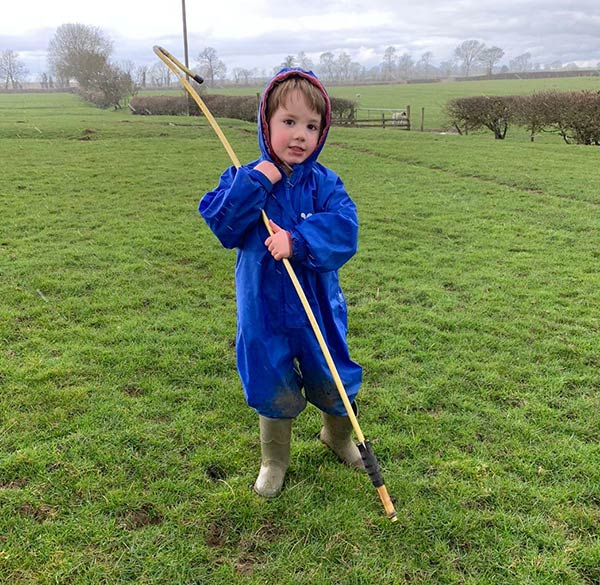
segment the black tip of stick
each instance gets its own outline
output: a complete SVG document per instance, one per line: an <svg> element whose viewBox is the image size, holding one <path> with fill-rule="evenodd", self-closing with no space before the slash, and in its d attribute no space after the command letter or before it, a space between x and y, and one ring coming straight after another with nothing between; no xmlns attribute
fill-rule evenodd
<svg viewBox="0 0 600 585"><path fill-rule="evenodd" d="M365 440L364 444L360 443L357 444L359 450L366 470L375 488L381 487L384 483L381 471L376 457L373 452L369 441Z"/></svg>
<svg viewBox="0 0 600 585"><path fill-rule="evenodd" d="M200 75L196 74L193 78L198 84L202 84L204 81L204 80Z"/></svg>

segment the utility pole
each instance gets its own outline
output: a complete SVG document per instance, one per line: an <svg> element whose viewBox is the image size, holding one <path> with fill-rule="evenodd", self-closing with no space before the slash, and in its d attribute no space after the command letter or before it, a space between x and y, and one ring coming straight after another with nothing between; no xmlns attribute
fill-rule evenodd
<svg viewBox="0 0 600 585"><path fill-rule="evenodd" d="M186 7L185 0L182 0L182 9L183 29L184 51L185 66L189 69L188 46L187 32L186 11ZM186 77L189 79L189 76Z"/></svg>
<svg viewBox="0 0 600 585"><path fill-rule="evenodd" d="M186 9L185 0L182 0L182 11L183 29L184 51L184 61L185 67L189 69L188 45L187 32ZM187 104L187 115L189 116L190 103L190 99L186 92ZM189 81L189 77L186 72L186 80Z"/></svg>

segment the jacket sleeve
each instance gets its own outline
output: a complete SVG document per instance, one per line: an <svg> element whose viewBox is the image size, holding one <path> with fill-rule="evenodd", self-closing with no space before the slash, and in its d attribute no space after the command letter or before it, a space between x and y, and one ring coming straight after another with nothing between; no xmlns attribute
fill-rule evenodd
<svg viewBox="0 0 600 585"><path fill-rule="evenodd" d="M229 248L239 247L243 242L246 234L260 219L261 211L264 207L268 193L272 191L273 185L263 174L249 167L231 167L222 174L219 184L216 189L205 194L202 198L199 205L199 211L205 221L224 247Z"/></svg>
<svg viewBox="0 0 600 585"><path fill-rule="evenodd" d="M336 270L345 264L356 252L358 243L358 222L356 206L347 193L340 178L332 173L325 180L317 198L322 201L321 209L298 224L291 230L293 249L292 261L301 263L308 267L320 272Z"/></svg>

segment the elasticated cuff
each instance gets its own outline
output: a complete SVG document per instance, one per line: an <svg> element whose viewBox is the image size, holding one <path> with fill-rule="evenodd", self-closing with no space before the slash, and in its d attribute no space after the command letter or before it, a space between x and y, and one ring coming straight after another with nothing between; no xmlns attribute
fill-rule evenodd
<svg viewBox="0 0 600 585"><path fill-rule="evenodd" d="M303 261L306 257L308 253L308 248L304 239L296 230L291 230L292 247L292 259L296 261Z"/></svg>
<svg viewBox="0 0 600 585"><path fill-rule="evenodd" d="M268 193L272 193L274 185L271 182L263 173L255 169L251 169L249 173L249 177L255 180L261 184Z"/></svg>

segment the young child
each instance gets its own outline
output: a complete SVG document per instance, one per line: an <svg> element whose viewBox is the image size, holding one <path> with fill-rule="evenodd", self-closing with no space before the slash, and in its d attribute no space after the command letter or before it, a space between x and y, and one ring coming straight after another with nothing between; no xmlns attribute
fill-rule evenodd
<svg viewBox="0 0 600 585"><path fill-rule="evenodd" d="M270 82L263 93L259 108L258 135L261 158L238 169L231 167L224 172L216 189L205 194L198 210L224 247L238 249L235 273L237 298L237 363L247 402L259 415L262 463L254 489L260 496L273 497L280 492L289 463L291 425L309 401L321 410L323 423L319 438L345 463L356 468L363 468L360 452L351 439L352 427L317 340L287 272L280 261L288 258L309 301L352 404L362 379L362 368L350 359L346 342L347 316L345 300L338 281L338 270L357 250L358 225L356 207L336 174L317 162L330 126L331 106L325 89L313 73L298 69L283 69ZM262 208L270 219L273 235L269 236L261 217Z"/></svg>

